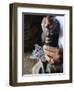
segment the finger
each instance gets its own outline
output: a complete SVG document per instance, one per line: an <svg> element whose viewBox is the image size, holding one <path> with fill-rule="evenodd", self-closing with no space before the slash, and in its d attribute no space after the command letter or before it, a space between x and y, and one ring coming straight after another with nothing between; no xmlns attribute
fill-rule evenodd
<svg viewBox="0 0 74 90"><path fill-rule="evenodd" d="M43 49L45 49L49 51L56 52L54 53L59 53L59 49L57 48L45 45L44 44Z"/></svg>
<svg viewBox="0 0 74 90"><path fill-rule="evenodd" d="M56 54L52 52L47 50L44 50L44 53L49 56L52 57L56 56L53 54Z"/></svg>
<svg viewBox="0 0 74 90"><path fill-rule="evenodd" d="M45 57L48 62L50 62L51 58L52 57L50 57L45 54Z"/></svg>
<svg viewBox="0 0 74 90"><path fill-rule="evenodd" d="M46 55L45 56L45 57L49 64L53 64L54 62L54 60L50 57Z"/></svg>
<svg viewBox="0 0 74 90"><path fill-rule="evenodd" d="M44 52L47 56L52 57L55 61L59 59L60 57L60 55L56 53L54 53L50 51L44 50Z"/></svg>

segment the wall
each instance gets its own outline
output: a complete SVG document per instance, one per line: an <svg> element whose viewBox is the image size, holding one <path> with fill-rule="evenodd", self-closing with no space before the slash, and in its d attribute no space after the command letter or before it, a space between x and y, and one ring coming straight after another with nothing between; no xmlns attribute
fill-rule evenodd
<svg viewBox="0 0 74 90"><path fill-rule="evenodd" d="M5 89L10 90L22 90L20 89L25 90L35 90L33 89L40 90L38 89L46 90L44 89L49 90L49 89L52 90L60 90L58 89L62 90L66 89L66 90L70 89L73 90L74 84L74 80L73 78L73 83L69 84L65 84L51 85L34 86L18 87L13 87L9 86L8 81L9 83L9 3L11 3L15 0L3 0L0 0L0 90L7 90ZM41 3L46 4L51 4L55 5L53 4L60 5L72 5L74 10L74 0L16 0L15 1L15 2L33 3L38 3L43 4ZM74 16L74 13L73 14ZM74 22L74 19L73 20ZM74 30L74 27L73 28ZM74 62L73 63L74 65ZM74 66L73 67L74 69Z"/></svg>

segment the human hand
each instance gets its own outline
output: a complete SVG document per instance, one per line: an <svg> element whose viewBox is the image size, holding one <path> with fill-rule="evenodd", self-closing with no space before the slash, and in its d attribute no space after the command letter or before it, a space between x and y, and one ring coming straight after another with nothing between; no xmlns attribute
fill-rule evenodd
<svg viewBox="0 0 74 90"><path fill-rule="evenodd" d="M58 64L62 63L63 59L63 53L60 49L60 48L48 46L49 45L44 45L43 48L45 55L45 57L49 64Z"/></svg>

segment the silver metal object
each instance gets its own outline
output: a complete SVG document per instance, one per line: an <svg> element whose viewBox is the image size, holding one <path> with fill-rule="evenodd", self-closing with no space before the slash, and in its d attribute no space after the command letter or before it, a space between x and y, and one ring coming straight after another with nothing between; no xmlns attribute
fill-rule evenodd
<svg viewBox="0 0 74 90"><path fill-rule="evenodd" d="M35 50L33 50L32 55L31 54L30 59L36 59L42 62L46 61L44 54L43 48L37 44L35 44Z"/></svg>

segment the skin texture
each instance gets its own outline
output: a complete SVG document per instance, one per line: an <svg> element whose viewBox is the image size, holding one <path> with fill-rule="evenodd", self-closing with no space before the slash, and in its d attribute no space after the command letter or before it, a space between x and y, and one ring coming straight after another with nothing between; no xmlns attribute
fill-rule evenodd
<svg viewBox="0 0 74 90"><path fill-rule="evenodd" d="M43 48L45 55L45 57L49 64L58 64L62 63L62 59L61 56L62 58L62 53L60 49L58 48L53 47L45 45L44 44ZM61 53L60 54L60 52L61 52Z"/></svg>

